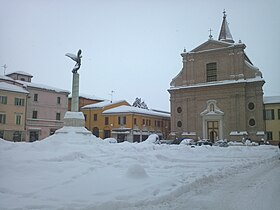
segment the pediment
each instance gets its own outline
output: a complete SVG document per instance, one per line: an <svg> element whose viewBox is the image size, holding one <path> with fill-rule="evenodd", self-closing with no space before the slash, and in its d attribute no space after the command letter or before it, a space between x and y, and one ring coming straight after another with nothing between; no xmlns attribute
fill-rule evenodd
<svg viewBox="0 0 280 210"><path fill-rule="evenodd" d="M191 51L192 52L198 52L207 50L211 50L224 48L229 47L234 45L233 43L229 43L221 41L213 40L208 40Z"/></svg>

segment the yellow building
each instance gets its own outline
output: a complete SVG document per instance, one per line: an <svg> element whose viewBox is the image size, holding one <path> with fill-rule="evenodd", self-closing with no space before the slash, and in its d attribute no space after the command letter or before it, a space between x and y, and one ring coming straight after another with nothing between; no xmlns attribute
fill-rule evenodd
<svg viewBox="0 0 280 210"><path fill-rule="evenodd" d="M7 140L14 141L25 141L25 137L26 135L25 131L26 123L26 108L27 96L29 92L24 89L24 88L4 82L0 82L0 138Z"/></svg>
<svg viewBox="0 0 280 210"><path fill-rule="evenodd" d="M87 105L82 107L81 110L84 114L85 118L85 127L92 132L95 136L103 138L107 138L112 136L111 135L112 126L114 123L112 120L102 114L104 112L103 111L123 105L129 105L128 101L123 100L115 101L111 101L105 100L105 101L97 103Z"/></svg>
<svg viewBox="0 0 280 210"><path fill-rule="evenodd" d="M128 141L131 142L140 142L146 140L150 134L154 133L159 135L160 138L166 138L170 131L170 113L165 112L161 111L144 109L136 107L130 106L129 102L123 101L106 101L94 104L85 106L81 109L85 116L86 120L86 128L92 131L93 134L102 138L107 138L112 137L118 140L118 142Z"/></svg>
<svg viewBox="0 0 280 210"><path fill-rule="evenodd" d="M266 130L266 137L268 141L272 144L278 144L278 143L280 139L280 96L270 96L268 97L264 97L264 114Z"/></svg>

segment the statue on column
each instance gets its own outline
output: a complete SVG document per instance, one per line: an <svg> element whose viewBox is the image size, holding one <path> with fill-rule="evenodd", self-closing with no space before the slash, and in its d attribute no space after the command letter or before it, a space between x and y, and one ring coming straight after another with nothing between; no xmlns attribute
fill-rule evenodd
<svg viewBox="0 0 280 210"><path fill-rule="evenodd" d="M74 73L75 75L80 68L81 64L81 58L82 58L81 54L82 52L80 48L79 51L78 50L77 55L71 53L67 53L66 56L67 56L76 62L76 63L72 71L73 75Z"/></svg>

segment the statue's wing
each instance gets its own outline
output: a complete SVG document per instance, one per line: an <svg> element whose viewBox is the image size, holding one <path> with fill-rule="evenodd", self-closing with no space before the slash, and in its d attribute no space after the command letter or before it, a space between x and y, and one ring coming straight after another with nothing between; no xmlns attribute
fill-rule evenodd
<svg viewBox="0 0 280 210"><path fill-rule="evenodd" d="M67 53L66 56L77 62L78 62L78 58L77 55L71 53Z"/></svg>

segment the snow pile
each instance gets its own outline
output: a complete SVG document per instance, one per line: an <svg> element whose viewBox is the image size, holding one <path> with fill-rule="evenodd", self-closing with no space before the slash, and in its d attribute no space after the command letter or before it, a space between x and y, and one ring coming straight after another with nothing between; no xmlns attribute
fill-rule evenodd
<svg viewBox="0 0 280 210"><path fill-rule="evenodd" d="M150 135L149 136L145 141L141 142L143 143L148 143L159 144L160 143L159 136L156 134L152 134Z"/></svg>
<svg viewBox="0 0 280 210"><path fill-rule="evenodd" d="M21 142L17 143L0 140L0 209L113 209L131 209L138 207L144 209L149 204L159 204L176 198L186 192L194 191L205 183L212 182L239 172L253 165L259 165L277 156L277 147L267 145L252 147L237 146L224 148L205 146L192 148L182 145L153 144L159 138L155 135L150 136L146 143L130 143L126 142L115 144L109 144L94 136L78 134L76 128L71 128L75 131L51 136L44 140L31 143Z"/></svg>

